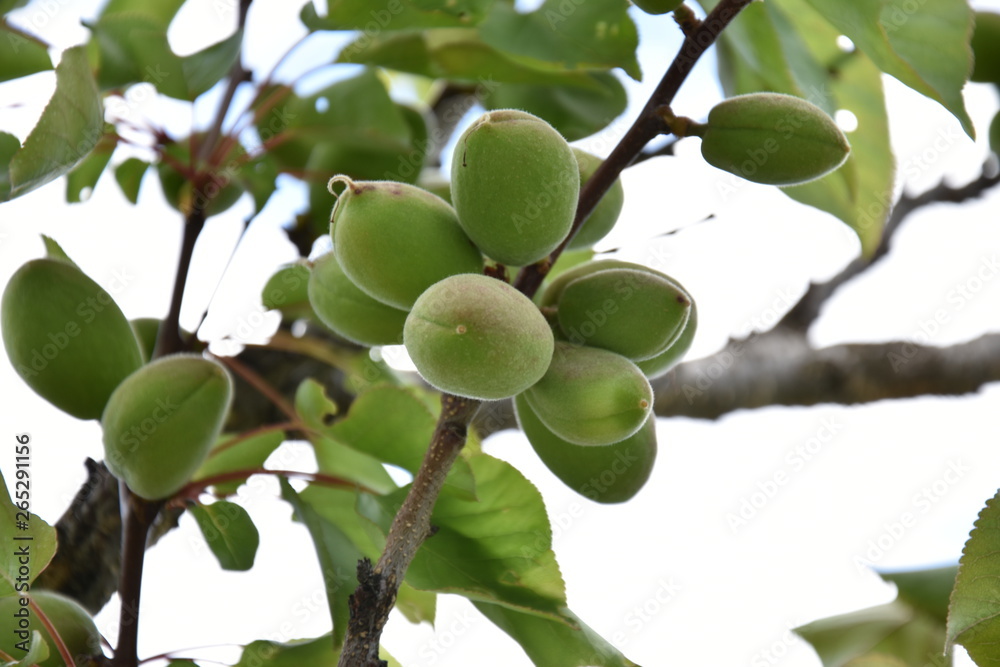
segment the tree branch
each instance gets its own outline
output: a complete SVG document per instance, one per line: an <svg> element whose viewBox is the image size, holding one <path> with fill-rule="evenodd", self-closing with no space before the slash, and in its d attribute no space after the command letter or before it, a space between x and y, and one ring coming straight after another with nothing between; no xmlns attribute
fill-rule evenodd
<svg viewBox="0 0 1000 667"><path fill-rule="evenodd" d="M811 283L807 291L795 306L786 313L777 326L805 333L819 316L823 306L839 288L867 270L888 254L895 234L911 213L923 207L937 203L961 203L980 196L1000 182L1000 172L989 162L985 162L978 178L961 187L953 187L943 182L917 196L903 195L894 207L886 223L880 242L870 257L857 257L839 273L824 283Z"/></svg>
<svg viewBox="0 0 1000 667"><path fill-rule="evenodd" d="M712 356L682 364L654 383L656 415L665 417L676 416L715 419L731 411L776 405L809 406L824 403L848 405L929 395L962 395L976 392L988 383L1000 381L1000 334L987 334L968 342L946 347L936 347L901 341L870 344L843 344L820 349L811 349L803 336L783 329L775 330L739 341L733 340L722 350Z"/></svg>
<svg viewBox="0 0 1000 667"><path fill-rule="evenodd" d="M378 657L381 633L396 600L396 595L411 561L426 538L434 533L430 520L434 505L451 467L465 443L468 423L481 404L477 401L444 394L442 398L442 412L424 460L402 505L395 515L384 550L374 569L367 558L358 563L358 587L350 597L350 618L345 643L338 663L339 667L386 667Z"/></svg>

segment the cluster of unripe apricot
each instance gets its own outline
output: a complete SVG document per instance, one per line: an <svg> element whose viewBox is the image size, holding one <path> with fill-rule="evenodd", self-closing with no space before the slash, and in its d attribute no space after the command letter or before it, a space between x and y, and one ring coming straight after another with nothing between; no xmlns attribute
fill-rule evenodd
<svg viewBox="0 0 1000 667"><path fill-rule="evenodd" d="M355 181L339 175L330 182L338 197L331 216L333 251L314 262L309 281L309 299L316 315L339 335L367 346L403 343L418 372L430 385L449 394L487 401L516 397L517 414L531 442L560 478L589 471L580 465L579 450L621 444L643 460L595 500L620 501L632 495L647 478L656 446L651 416L653 399L649 378L666 372L689 347L695 327L693 299L675 280L647 267L617 260L587 262L559 275L533 300L503 280L496 265L524 267L544 260L570 235L581 185L600 166L600 159L574 148L544 120L519 110L498 110L481 115L458 139L452 160L451 203L415 186L389 181ZM615 224L624 198L618 181L567 245L584 249L604 237ZM598 458L619 454L607 448Z"/></svg>

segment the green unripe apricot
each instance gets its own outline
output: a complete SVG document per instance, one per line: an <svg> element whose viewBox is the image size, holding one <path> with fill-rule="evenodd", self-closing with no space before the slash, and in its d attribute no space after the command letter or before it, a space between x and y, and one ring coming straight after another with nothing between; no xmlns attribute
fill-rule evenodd
<svg viewBox="0 0 1000 667"><path fill-rule="evenodd" d="M332 234L336 256L343 270L355 285L375 299L395 308L408 310L423 291L443 278L460 273L481 273L483 265L482 256L460 227L454 209L438 196L412 185L389 181L353 181L345 176L336 176L330 184L345 183L347 188L339 196L332 213Z"/></svg>
<svg viewBox="0 0 1000 667"><path fill-rule="evenodd" d="M706 125L693 125L688 132L702 138L701 152L705 160L716 167L757 183L784 186L800 184L822 177L842 165L850 152L850 146L844 134L823 110L804 99L777 93L753 93L724 100L710 111Z"/></svg>
<svg viewBox="0 0 1000 667"><path fill-rule="evenodd" d="M589 248L606 236L612 229L616 223L624 203L624 194L621 179L617 178L579 229L565 247L570 250ZM600 158L573 146L573 151L579 166L581 187L586 183L603 162Z"/></svg>
<svg viewBox="0 0 1000 667"><path fill-rule="evenodd" d="M108 293L73 264L60 260L44 258L27 262L14 273L6 287L0 305L0 326L7 355L16 372L35 392L61 410L80 419L99 419L111 394L121 381L143 364L142 352L127 319Z"/></svg>
<svg viewBox="0 0 1000 667"><path fill-rule="evenodd" d="M544 120L526 112L514 110L498 110L485 113L462 134L455 147L451 171L452 198L461 226L484 254L500 263L516 266L525 266L543 259L563 241L572 225L579 193L579 166L566 140Z"/></svg>
<svg viewBox="0 0 1000 667"><path fill-rule="evenodd" d="M310 277L310 270L303 259L280 267L267 281L261 295L263 306L268 309L280 310L284 320L292 320L311 317L312 311L309 303L308 290L308 284Z"/></svg>
<svg viewBox="0 0 1000 667"><path fill-rule="evenodd" d="M343 338L365 346L374 346L398 344L402 342L403 330L407 315L406 311L394 308L374 299L352 283L338 263L335 254L331 252L318 258L314 263L308 282L308 296L314 312L323 323Z"/></svg>
<svg viewBox="0 0 1000 667"><path fill-rule="evenodd" d="M548 370L542 378L525 392L525 399L548 429L563 439L573 444L601 446L618 442L634 434L645 423L651 412L653 396L649 382L635 364L622 356L602 349L557 342Z"/></svg>
<svg viewBox="0 0 1000 667"><path fill-rule="evenodd" d="M92 618L82 606L72 599L57 593L43 590L32 590L30 597L50 621L77 665L89 664L86 658L94 656L103 656L101 645L101 636ZM41 622L36 612L27 605L27 597L22 605L19 595L10 595L0 598L0 618L4 618L7 629L13 628L14 619L25 620L26 626L18 626L18 630L26 630L29 634L37 630L48 645L49 653L46 659L38 663L42 667L64 667L65 663L52 637ZM24 652L15 646L22 640L15 632L6 631L0 640L0 649L16 659L23 658Z"/></svg>
<svg viewBox="0 0 1000 667"><path fill-rule="evenodd" d="M441 391L482 400L496 400L511 397L537 382L545 373L553 354L554 336L544 317L531 300L505 282L484 275L466 274L447 278L434 285L420 296L406 320L404 328L404 343L413 362L426 381Z"/></svg>
<svg viewBox="0 0 1000 667"><path fill-rule="evenodd" d="M687 294L671 281L646 271L624 268L614 268L592 273L569 282L562 291L557 303L559 327L571 343L603 348L634 360L649 359L661 353L679 334L689 317L691 301Z"/></svg>
<svg viewBox="0 0 1000 667"><path fill-rule="evenodd" d="M978 10L975 14L975 29L970 42L974 57L973 69L969 79L974 82L991 83L1000 86L1000 14Z"/></svg>
<svg viewBox="0 0 1000 667"><path fill-rule="evenodd" d="M167 498L182 488L201 464L221 430L231 402L232 384L227 371L217 363L193 354L177 354L160 358L144 366L124 380L110 397L102 418L105 461L110 472L125 482L134 493L149 500Z"/></svg>
<svg viewBox="0 0 1000 667"><path fill-rule="evenodd" d="M659 15L674 11L683 4L683 0L632 0L632 3L646 13L653 15Z"/></svg>
<svg viewBox="0 0 1000 667"><path fill-rule="evenodd" d="M559 437L546 427L531 408L524 395L520 394L513 399L518 423L535 451L552 473L573 490L595 502L606 503L618 503L627 501L639 491L648 479L655 460L657 449L655 419L652 415L636 433L619 442L600 447L575 445Z"/></svg>
<svg viewBox="0 0 1000 667"><path fill-rule="evenodd" d="M697 327L697 310L696 305L692 300L689 317L678 335L668 346L665 350L653 358L636 362L637 367L650 379L654 379L664 375L680 362L692 345Z"/></svg>

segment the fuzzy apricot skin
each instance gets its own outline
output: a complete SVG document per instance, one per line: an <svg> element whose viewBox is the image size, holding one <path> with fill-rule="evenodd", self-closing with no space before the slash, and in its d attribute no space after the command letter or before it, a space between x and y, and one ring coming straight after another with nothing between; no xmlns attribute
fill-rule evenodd
<svg viewBox="0 0 1000 667"><path fill-rule="evenodd" d="M514 396L535 383L545 374L553 353L554 337L551 329L539 310L529 299L505 282L483 275L465 274L447 278L432 286L417 300L405 322L403 340L410 357L424 379L439 390L456 395L482 400L497 400Z"/></svg>

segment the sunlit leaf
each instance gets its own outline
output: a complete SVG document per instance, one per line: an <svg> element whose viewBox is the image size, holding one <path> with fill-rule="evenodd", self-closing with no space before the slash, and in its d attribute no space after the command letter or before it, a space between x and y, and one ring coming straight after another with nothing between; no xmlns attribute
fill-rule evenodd
<svg viewBox="0 0 1000 667"><path fill-rule="evenodd" d="M298 385L295 397L295 409L301 420L309 427L319 432L325 432L334 422L339 411L337 405L327 396L325 387L317 381L311 378L307 378Z"/></svg>
<svg viewBox="0 0 1000 667"><path fill-rule="evenodd" d="M974 129L964 105L962 90L971 71L972 53L969 44L973 23L973 13L966 0L926 0L910 3L892 2L888 0L844 0L836 2L821 0L807 0L811 6L847 37L881 69L920 93L940 103L958 119L969 136L975 138Z"/></svg>
<svg viewBox="0 0 1000 667"><path fill-rule="evenodd" d="M334 646L341 647L345 636L349 617L348 598L357 586L356 567L363 554L336 525L328 521L308 503L302 501L299 496L287 481L283 477L280 481L282 498L291 504L295 511L296 517L306 526L314 543L327 596L333 626Z"/></svg>
<svg viewBox="0 0 1000 667"><path fill-rule="evenodd" d="M306 639L282 643L266 640L255 641L245 646L240 661L233 667L330 667L335 664L340 655L340 649L334 647L330 634L313 639ZM403 667L380 646L379 657L386 662L387 667Z"/></svg>
<svg viewBox="0 0 1000 667"><path fill-rule="evenodd" d="M10 161L9 174L11 185L10 198L20 196L44 185L69 172L84 159L97 144L103 133L103 112L100 97L93 79L84 48L78 46L65 50L56 71L56 91L43 111L38 122L25 141L23 146Z"/></svg>
<svg viewBox="0 0 1000 667"><path fill-rule="evenodd" d="M30 512L31 477L18 475L16 471L26 469L15 467L9 485L0 472L0 484L4 484L6 490L0 497L0 542L6 546L0 555L0 597L24 590L24 584L30 584L48 565L55 553L57 544L56 530L41 518ZM18 440L13 448L12 462L16 467L18 451L29 451L15 448L30 448L32 443L20 444L23 440ZM30 567L25 565L25 557L30 563Z"/></svg>
<svg viewBox="0 0 1000 667"><path fill-rule="evenodd" d="M499 605L475 601L476 608L520 645L528 655L535 667L639 667L568 610L563 608L561 622L524 613Z"/></svg>
<svg viewBox="0 0 1000 667"><path fill-rule="evenodd" d="M0 132L0 201L8 200L11 188L10 163L11 159L20 149L21 145L19 139L15 136L5 132Z"/></svg>
<svg viewBox="0 0 1000 667"><path fill-rule="evenodd" d="M996 649L1000 639L1000 491L995 496L986 502L964 547L951 599L947 624L947 640L949 645L960 644L967 650L971 658L980 666L1000 664Z"/></svg>
<svg viewBox="0 0 1000 667"><path fill-rule="evenodd" d="M259 543L259 533L251 518L244 508L237 504L226 501L218 501L209 505L193 505L188 508L195 519L209 547L224 570L245 571L252 568Z"/></svg>
<svg viewBox="0 0 1000 667"><path fill-rule="evenodd" d="M938 568L892 572L878 572L879 576L884 580L892 583L896 586L898 599L937 618L942 623L946 622L951 594L954 588L958 569L957 565Z"/></svg>
<svg viewBox="0 0 1000 667"><path fill-rule="evenodd" d="M4 20L0 18L0 81L6 81L38 72L52 69L52 64L46 45L36 38L9 24Z"/></svg>
<svg viewBox="0 0 1000 667"><path fill-rule="evenodd" d="M497 3L490 14L480 27L483 40L498 50L526 60L560 64L567 69L606 69L621 67L632 79L641 80L641 73L636 56L638 41L637 29L627 11L629 4L624 0L610 0L578 3L561 0L547 0L533 12L522 13L511 4Z"/></svg>
<svg viewBox="0 0 1000 667"><path fill-rule="evenodd" d="M484 454L472 454L467 457L476 480L477 502L446 494L438 498L431 521L438 531L421 546L407 572L406 580L417 589L459 594L474 600L497 604L564 623L565 588L551 548L551 530L540 494L534 486L509 464ZM407 488L383 497L361 497L359 509L386 532Z"/></svg>
<svg viewBox="0 0 1000 667"><path fill-rule="evenodd" d="M92 191L105 169L111 158L117 143L113 138L104 137L85 159L74 168L67 176L66 200L70 203L78 203L83 201L82 194L84 190Z"/></svg>
<svg viewBox="0 0 1000 667"><path fill-rule="evenodd" d="M233 35L200 51L183 58L182 63L182 69L185 79L187 99L192 100L210 89L228 74L239 55L243 37L242 31L236 31Z"/></svg>
<svg viewBox="0 0 1000 667"><path fill-rule="evenodd" d="M603 71L589 74L594 85L589 87L580 86L575 82L571 85L547 85L501 84L482 100L487 109L499 109L514 108L523 110L545 119L569 141L575 141L591 135L603 129L624 112L628 102L624 86L611 74Z"/></svg>
<svg viewBox="0 0 1000 667"><path fill-rule="evenodd" d="M195 482L226 473L244 470L251 470L261 468L268 457L284 441L285 435L280 431L269 431L250 437L246 437L229 434L220 437L201 466L193 476ZM234 480L215 484L211 487L217 496L233 495L245 481L245 476Z"/></svg>
<svg viewBox="0 0 1000 667"><path fill-rule="evenodd" d="M452 0L446 3L421 0L397 0L375 6L368 0L330 0L327 16L319 16L313 3L305 3L299 18L310 31L327 30L363 30L368 33L375 32L444 27L467 27L480 23L495 0Z"/></svg>
<svg viewBox="0 0 1000 667"><path fill-rule="evenodd" d="M142 180L150 164L138 158L129 158L115 168L115 178L125 197L133 204L137 203Z"/></svg>

